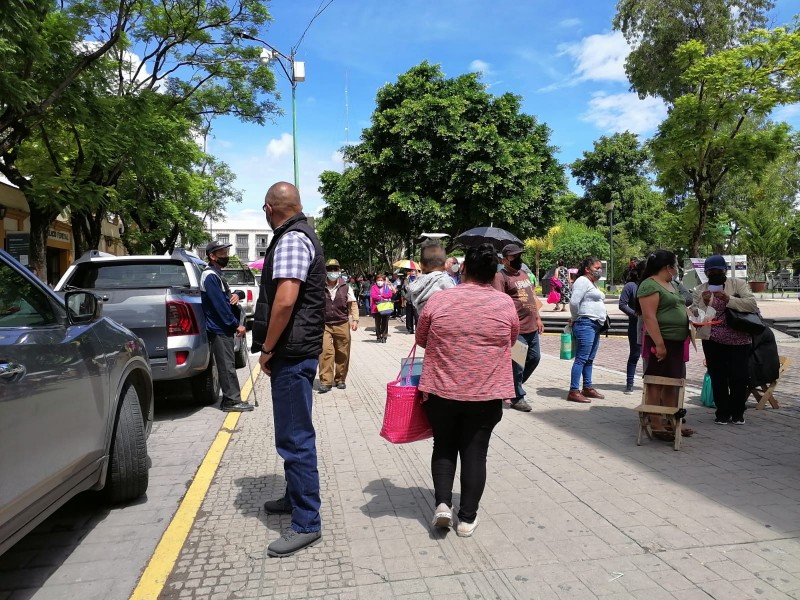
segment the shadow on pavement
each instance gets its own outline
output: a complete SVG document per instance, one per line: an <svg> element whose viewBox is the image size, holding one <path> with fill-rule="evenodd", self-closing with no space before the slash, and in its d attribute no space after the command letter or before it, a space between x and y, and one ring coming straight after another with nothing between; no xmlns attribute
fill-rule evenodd
<svg viewBox="0 0 800 600"><path fill-rule="evenodd" d="M361 509L362 513L374 519L378 519L382 516L391 516L406 520L416 520L422 529L428 532L431 539L440 539L450 530L444 529L433 531L430 526L431 514L430 489L417 486L408 488L397 487L390 479L384 478L370 482L363 490L364 493L373 496ZM458 506L460 496L456 493L453 498L454 505Z"/></svg>
<svg viewBox="0 0 800 600"><path fill-rule="evenodd" d="M187 417L198 412L205 407L197 403L192 394L188 382L182 381L175 382L161 382L156 385L155 392L155 409L154 422L173 420Z"/></svg>
<svg viewBox="0 0 800 600"><path fill-rule="evenodd" d="M291 519L291 515L269 515L263 510L264 501L280 498L285 494L285 480L283 476L276 474L270 474L257 477L245 477L234 480L239 492L234 501L234 507L241 513L248 516L256 516L268 530L279 532L289 526Z"/></svg>

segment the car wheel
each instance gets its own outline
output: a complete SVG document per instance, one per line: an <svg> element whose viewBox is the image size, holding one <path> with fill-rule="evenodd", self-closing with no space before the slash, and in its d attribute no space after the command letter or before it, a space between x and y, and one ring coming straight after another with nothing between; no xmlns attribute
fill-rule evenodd
<svg viewBox="0 0 800 600"><path fill-rule="evenodd" d="M221 389L217 367L212 354L209 361L209 365L203 373L192 378L192 392L195 399L200 405L209 405L214 404L218 400Z"/></svg>
<svg viewBox="0 0 800 600"><path fill-rule="evenodd" d="M235 354L235 368L239 369L243 368L247 366L248 356L248 352L246 340L243 338L239 345L239 349Z"/></svg>
<svg viewBox="0 0 800 600"><path fill-rule="evenodd" d="M148 485L148 461L144 421L137 392L134 386L128 385L121 398L121 404L111 443L110 460L103 494L110 503L120 503L130 501L140 497L146 492Z"/></svg>

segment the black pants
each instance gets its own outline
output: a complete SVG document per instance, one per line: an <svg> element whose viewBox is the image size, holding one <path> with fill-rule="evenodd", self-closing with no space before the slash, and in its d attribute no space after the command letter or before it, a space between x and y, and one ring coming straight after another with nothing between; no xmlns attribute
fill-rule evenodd
<svg viewBox="0 0 800 600"><path fill-rule="evenodd" d="M637 341L639 333L638 330L638 319L633 319L629 318L627 335L629 343L629 355L627 363L626 376L626 384L629 388L633 386L639 359L641 355L641 344Z"/></svg>
<svg viewBox="0 0 800 600"><path fill-rule="evenodd" d="M475 521L486 480L486 462L490 437L493 429L502 417L502 400L476 401L454 401L430 394L424 406L433 430L433 449L431 468L435 494L435 504L444 503L452 507L452 489L455 477L457 457L461 456L461 501L458 513L459 520L470 523Z"/></svg>
<svg viewBox="0 0 800 600"><path fill-rule="evenodd" d="M389 315L382 315L378 313L374 313L376 335L378 339L383 339L387 338L388 334L388 329Z"/></svg>
<svg viewBox="0 0 800 600"><path fill-rule="evenodd" d="M208 332L207 335L217 368L223 399L223 403L230 404L241 402L241 396L237 373L235 368L234 351L234 341L233 336L224 336Z"/></svg>
<svg viewBox="0 0 800 600"><path fill-rule="evenodd" d="M415 332L418 315L416 310L412 302L406 300L405 312L405 316L406 320L405 322L408 332L413 333Z"/></svg>
<svg viewBox="0 0 800 600"><path fill-rule="evenodd" d="M716 418L723 420L731 419L738 420L743 419L748 392L748 363L751 352L751 345L727 345L704 339L703 346L708 372L710 376L716 409Z"/></svg>

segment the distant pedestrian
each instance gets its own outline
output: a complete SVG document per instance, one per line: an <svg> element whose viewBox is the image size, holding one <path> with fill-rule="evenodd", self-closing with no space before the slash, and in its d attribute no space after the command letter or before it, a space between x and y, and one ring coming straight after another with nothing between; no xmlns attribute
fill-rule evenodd
<svg viewBox="0 0 800 600"><path fill-rule="evenodd" d="M268 189L264 206L267 223L275 234L266 252L253 328L253 350L261 352L259 362L264 373L271 377L271 390L276 448L284 463L287 490L283 497L265 502L264 509L269 514L292 513L291 527L277 540L268 545L267 554L274 557L288 556L321 540L320 487L317 463L316 438L312 417L312 390L322 346L325 323L325 289L326 273L322 248L302 209L299 193L296 187L281 181Z"/></svg>
<svg viewBox="0 0 800 600"><path fill-rule="evenodd" d="M226 412L249 412L255 408L252 404L242 401L239 383L235 365L234 346L234 336L242 337L246 336L246 329L240 322L240 315L239 297L231 292L228 284L222 274L222 269L228 265L230 244L225 244L215 240L207 244L206 251L209 267L202 272L200 284L201 294L201 301L206 322L206 333L217 369L223 396L220 408Z"/></svg>
<svg viewBox="0 0 800 600"><path fill-rule="evenodd" d="M409 282L408 287L407 299L411 300L417 315L421 314L427 301L436 293L445 289L449 289L455 285L451 277L445 271L446 253L444 247L437 242L428 240L422 244L420 252L420 264L422 273L414 282Z"/></svg>
<svg viewBox="0 0 800 600"><path fill-rule="evenodd" d="M378 343L386 343L388 336L388 323L390 314L381 314L377 308L377 304L383 302L392 302L394 290L390 283L388 283L386 276L382 274L378 274L372 287L370 292L371 310L375 323L376 337Z"/></svg>
<svg viewBox="0 0 800 600"><path fill-rule="evenodd" d="M359 320L359 314L356 298L352 288L341 278L341 268L337 259L329 259L325 264L327 275L325 305L325 328L323 340L323 348L319 363L319 393L326 393L335 385L337 389L346 389L346 379L349 367L351 344L351 331L357 331Z"/></svg>
<svg viewBox="0 0 800 600"><path fill-rule="evenodd" d="M572 286L572 282L569 271L567 268L563 259L558 259L554 275L560 284L558 291L561 297L559 302L555 306L554 311L565 311L569 305L571 297Z"/></svg>
<svg viewBox="0 0 800 600"><path fill-rule="evenodd" d="M415 330L418 319L418 313L411 299L409 287L415 284L418 278L417 270L410 270L403 282L400 294L402 297L405 325L408 333L413 334Z"/></svg>
<svg viewBox="0 0 800 600"><path fill-rule="evenodd" d="M449 274L455 285L459 285L461 282L461 274L460 276L461 265L458 258L452 256L447 258L445 265L445 271Z"/></svg>
<svg viewBox="0 0 800 600"><path fill-rule="evenodd" d="M602 264L600 260L589 256L581 264L578 270L578 276L571 291L570 303L572 332L575 340L575 357L571 372L570 390L566 399L570 402L589 403L594 399L602 399L605 397L595 389L592 381L593 365L599 346L601 333L606 327L607 312L604 304L605 294L596 286L602 274ZM581 379L583 379L583 386L581 389Z"/></svg>
<svg viewBox="0 0 800 600"><path fill-rule="evenodd" d="M497 268L497 254L490 244L467 250L462 285L440 291L430 297L420 317L415 341L426 350L419 388L425 395L424 407L433 428L433 448L431 468L436 504L432 525L441 528L453 527L453 507L452 490L459 456L461 461L461 490L456 533L462 537L472 536L478 524L478 511L486 481L486 461L492 430L502 418L502 401L514 394L514 379L507 365L511 362L511 347L517 339L519 324L513 300L491 287Z"/></svg>
<svg viewBox="0 0 800 600"><path fill-rule="evenodd" d="M526 394L523 384L528 380L539 364L541 356L539 335L545 330L537 306L535 290L528 275L522 271L522 248L514 244L508 244L502 250L503 268L495 274L493 285L496 289L510 296L515 305L520 324L519 340L527 345L527 352L524 367L512 361L512 368L515 384L515 394L510 407L526 413L532 410L525 398Z"/></svg>
<svg viewBox="0 0 800 600"><path fill-rule="evenodd" d="M629 354L626 371L626 387L624 392L627 396L633 393L634 383L637 367L641 353L641 332L639 328L640 315L637 294L640 268L644 269L644 263L640 266L636 264L627 268L625 274L626 281L619 298L618 307L628 318L628 324L627 333L629 345Z"/></svg>
<svg viewBox="0 0 800 600"><path fill-rule="evenodd" d="M364 315L366 316L370 314L370 292L372 285L372 281L368 275L358 277L359 289L359 294L364 310Z"/></svg>

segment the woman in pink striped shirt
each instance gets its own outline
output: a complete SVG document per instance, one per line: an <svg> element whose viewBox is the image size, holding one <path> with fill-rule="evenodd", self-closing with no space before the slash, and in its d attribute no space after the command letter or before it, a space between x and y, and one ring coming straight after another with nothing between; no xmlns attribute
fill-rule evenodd
<svg viewBox="0 0 800 600"><path fill-rule="evenodd" d="M417 344L426 349L419 389L424 392L426 399L424 406L433 430L433 449L431 468L435 492L436 509L433 521L433 527L452 528L452 489L455 476L457 457L461 456L461 505L458 512L457 535L464 537L471 536L478 523L477 511L485 486L487 453L492 430L501 419L503 399L516 397L511 366L511 350L519 331L519 322L513 302L509 296L494 289L491 284L497 271L498 260L496 252L490 244L467 250L462 285L435 293L427 302L418 322L416 334Z"/></svg>

